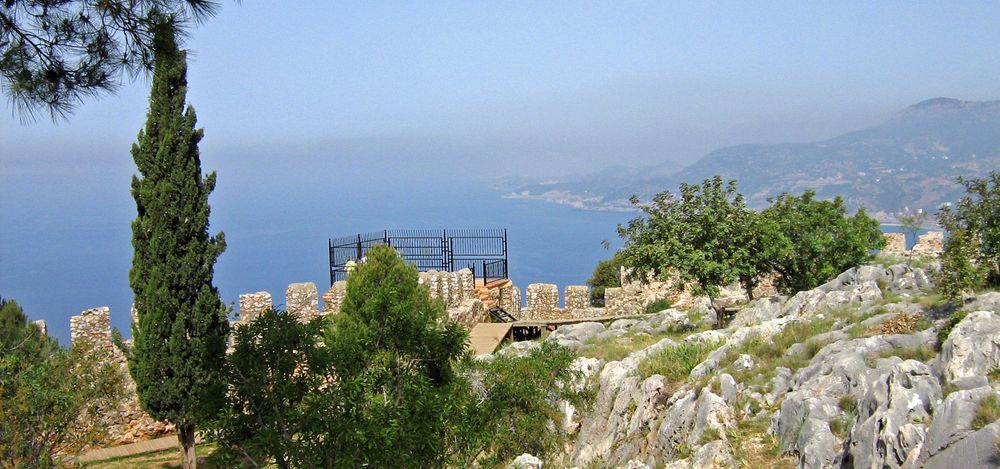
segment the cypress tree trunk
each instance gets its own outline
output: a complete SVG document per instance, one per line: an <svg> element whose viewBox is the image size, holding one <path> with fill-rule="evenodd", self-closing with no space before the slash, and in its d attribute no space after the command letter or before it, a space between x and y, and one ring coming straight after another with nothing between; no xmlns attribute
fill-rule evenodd
<svg viewBox="0 0 1000 469"><path fill-rule="evenodd" d="M178 439L182 456L182 468L196 468L197 464L195 441L195 429L193 425L187 425L178 428Z"/></svg>
<svg viewBox="0 0 1000 469"><path fill-rule="evenodd" d="M137 217L132 225L134 254L130 283L135 295L138 323L133 326L134 345L129 367L143 408L155 418L175 423L179 430L185 468L195 468L194 449L195 426L219 407L223 391L222 372L228 328L226 309L212 283L214 263L225 247L224 235L208 236L209 209L208 197L215 185L215 173L202 177L198 147L203 131L195 128L196 120L194 109L185 105L186 87L186 54L177 49L172 30L158 35L147 123L132 148L132 154L141 176L132 178L132 192L137 208Z"/></svg>

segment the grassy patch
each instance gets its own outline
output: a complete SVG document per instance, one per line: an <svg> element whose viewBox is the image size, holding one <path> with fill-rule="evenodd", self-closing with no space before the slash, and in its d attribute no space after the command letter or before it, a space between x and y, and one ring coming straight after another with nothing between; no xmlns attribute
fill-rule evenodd
<svg viewBox="0 0 1000 469"><path fill-rule="evenodd" d="M707 428L703 433L699 441L699 445L703 445L721 439L721 435L718 429L714 428Z"/></svg>
<svg viewBox="0 0 1000 469"><path fill-rule="evenodd" d="M680 382L687 379L692 369L706 358L708 354L717 348L720 344L716 342L709 343L683 343L661 350L639 363L638 372L643 379L656 374L664 376L670 382Z"/></svg>
<svg viewBox="0 0 1000 469"><path fill-rule="evenodd" d="M664 332L649 334L641 332L629 332L622 336L599 339L589 339L578 349L577 354L581 356L596 358L606 361L618 361L623 359L633 352L650 346L667 337L678 342L687 336L704 329L676 327Z"/></svg>
<svg viewBox="0 0 1000 469"><path fill-rule="evenodd" d="M792 469L796 467L796 459L786 455L781 455L780 448L780 441L774 436L768 434L768 419L747 419L739 422L735 428L727 430L727 434L734 457L740 467L758 469L768 468L781 469Z"/></svg>
<svg viewBox="0 0 1000 469"><path fill-rule="evenodd" d="M918 347L914 348L895 348L876 353L870 354L865 357L866 364L871 368L875 368L878 359L883 359L893 357L898 357L903 360L914 360L925 363L938 355L937 351L926 347Z"/></svg>
<svg viewBox="0 0 1000 469"><path fill-rule="evenodd" d="M666 298L663 298L652 301L645 306L645 312L650 314L654 313L658 313L665 310L670 308L672 306L672 302Z"/></svg>
<svg viewBox="0 0 1000 469"><path fill-rule="evenodd" d="M978 430L1000 419L1000 400L994 392L981 401L977 410L976 415L972 422L972 429Z"/></svg>
<svg viewBox="0 0 1000 469"><path fill-rule="evenodd" d="M996 382L1000 381L1000 368L993 368L987 373L987 377L990 382Z"/></svg>
<svg viewBox="0 0 1000 469"><path fill-rule="evenodd" d="M842 439L846 438L850 430L853 419L853 415L841 415L832 419L828 422L831 432L839 438Z"/></svg>
<svg viewBox="0 0 1000 469"><path fill-rule="evenodd" d="M845 395L839 399L838 404L839 408L844 412L849 413L854 413L857 408L857 399L850 395Z"/></svg>
<svg viewBox="0 0 1000 469"><path fill-rule="evenodd" d="M964 319L968 313L964 311L955 311L950 316L946 324L939 329L937 333L937 347L939 351L950 334L953 328L959 324Z"/></svg>

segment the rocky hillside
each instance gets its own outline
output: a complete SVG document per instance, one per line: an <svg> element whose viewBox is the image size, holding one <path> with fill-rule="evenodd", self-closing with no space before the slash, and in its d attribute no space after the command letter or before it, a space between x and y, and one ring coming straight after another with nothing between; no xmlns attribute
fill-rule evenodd
<svg viewBox="0 0 1000 469"><path fill-rule="evenodd" d="M621 319L607 327L595 322L560 327L546 338L577 350L576 366L586 378L575 384L590 391L592 402L582 410L566 406L563 425L574 435L561 461L544 461L545 467L710 468L745 467L833 468L846 467L933 468L1000 467L1000 293L982 294L964 306L964 319L930 292L931 283L925 270L898 265L871 265L849 270L823 286L788 297L757 298L737 313L728 327L716 330L704 305L683 312L672 309L638 319ZM539 344L526 342L513 344L497 353L522 354ZM520 462L538 464L527 455Z"/></svg>
<svg viewBox="0 0 1000 469"><path fill-rule="evenodd" d="M955 182L956 176L981 177L1000 166L1000 101L973 102L944 98L936 98L910 106L878 126L845 134L822 142L741 145L714 150L683 170L660 173L649 171L625 184L608 187L603 181L617 181L618 169L604 171L604 178L594 176L581 180L528 184L509 188L511 197L536 198L555 201L575 200L582 206L595 208L624 207L631 193L648 200L653 194L666 189L675 190L681 182L696 183L718 174L737 181L752 207L764 207L769 199L783 192L800 193L807 189L816 190L821 197L843 196L851 207L863 206L883 221L892 221L904 208L935 211L941 204L956 201L963 191Z"/></svg>

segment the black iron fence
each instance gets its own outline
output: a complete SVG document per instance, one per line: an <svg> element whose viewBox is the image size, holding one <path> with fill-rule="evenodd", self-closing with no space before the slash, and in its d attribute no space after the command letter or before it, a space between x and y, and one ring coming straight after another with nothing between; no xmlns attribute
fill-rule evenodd
<svg viewBox="0 0 1000 469"><path fill-rule="evenodd" d="M329 239L330 283L346 279L348 265L363 261L369 249L377 244L385 244L394 248L408 262L421 271L437 270L442 271L455 271L467 267L484 283L495 280L508 278L507 229L467 229L463 230L386 230Z"/></svg>

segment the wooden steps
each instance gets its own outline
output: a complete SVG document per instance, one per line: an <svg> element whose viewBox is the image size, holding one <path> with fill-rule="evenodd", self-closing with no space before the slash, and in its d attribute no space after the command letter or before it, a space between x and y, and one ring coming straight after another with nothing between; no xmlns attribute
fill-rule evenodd
<svg viewBox="0 0 1000 469"><path fill-rule="evenodd" d="M512 327L512 323L479 323L470 331L469 342L469 346L472 350L474 355L493 354L497 348L510 333Z"/></svg>

